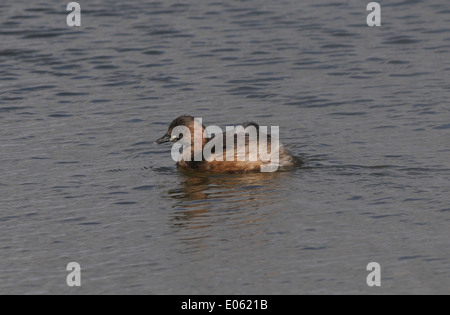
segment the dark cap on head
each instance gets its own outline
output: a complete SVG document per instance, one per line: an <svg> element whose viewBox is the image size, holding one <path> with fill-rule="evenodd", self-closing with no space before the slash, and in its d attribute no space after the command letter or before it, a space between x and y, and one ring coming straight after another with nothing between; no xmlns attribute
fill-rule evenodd
<svg viewBox="0 0 450 315"><path fill-rule="evenodd" d="M187 115L182 115L173 120L170 124L167 133L162 137L158 139L155 143L160 144L168 142L174 142L180 140L177 138L172 138L171 135L173 129L178 126L184 126L188 127L194 123L194 117Z"/></svg>

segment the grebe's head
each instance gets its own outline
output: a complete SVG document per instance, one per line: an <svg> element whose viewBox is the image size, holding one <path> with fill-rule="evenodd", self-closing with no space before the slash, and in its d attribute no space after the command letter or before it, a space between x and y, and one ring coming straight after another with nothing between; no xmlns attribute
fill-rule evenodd
<svg viewBox="0 0 450 315"><path fill-rule="evenodd" d="M189 129L192 139L194 136L194 130L196 129L201 132L201 136L203 139L203 132L205 128L200 121L191 116L187 115L182 115L172 121L165 135L157 140L156 141L157 144L160 144L168 142L175 142L181 140L183 137L183 133L177 132L177 127L186 127Z"/></svg>

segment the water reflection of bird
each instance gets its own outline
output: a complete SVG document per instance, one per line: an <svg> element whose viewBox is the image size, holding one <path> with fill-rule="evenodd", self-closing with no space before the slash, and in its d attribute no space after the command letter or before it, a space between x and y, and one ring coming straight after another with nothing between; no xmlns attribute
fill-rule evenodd
<svg viewBox="0 0 450 315"><path fill-rule="evenodd" d="M220 174L212 175L186 171L180 174L181 181L179 187L168 191L169 196L176 200L174 206L177 210L177 214L185 223L195 219L197 217L210 215L209 213L214 212L212 215L223 215L235 211L239 211L256 210L266 205L276 202L278 198L279 187L277 183L287 174L280 173L262 173L240 174Z"/></svg>
<svg viewBox="0 0 450 315"><path fill-rule="evenodd" d="M287 181L291 172L232 174L214 174L191 171L182 171L178 173L179 179L178 184L167 192L174 202L172 204L173 210L170 216L170 226L177 233L179 241L184 245L178 250L190 254L204 252L205 248L216 246L218 242L227 242L253 235L267 233L269 219L277 213L284 189L282 183Z"/></svg>

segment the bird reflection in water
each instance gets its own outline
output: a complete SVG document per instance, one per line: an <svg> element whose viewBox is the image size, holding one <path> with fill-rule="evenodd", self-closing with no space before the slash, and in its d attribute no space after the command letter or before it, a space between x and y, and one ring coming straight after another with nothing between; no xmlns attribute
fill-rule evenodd
<svg viewBox="0 0 450 315"><path fill-rule="evenodd" d="M243 227L246 235L264 233L266 229L266 221L274 214L272 210L280 208L273 206L279 201L282 184L288 176L288 172L243 174L200 174L196 172L179 172L180 181L179 188L171 189L168 193L175 201L173 205L174 211L171 218L171 226L180 234L180 240L197 249L207 246L205 239L214 238L223 241L235 237L235 233L240 233L242 238Z"/></svg>

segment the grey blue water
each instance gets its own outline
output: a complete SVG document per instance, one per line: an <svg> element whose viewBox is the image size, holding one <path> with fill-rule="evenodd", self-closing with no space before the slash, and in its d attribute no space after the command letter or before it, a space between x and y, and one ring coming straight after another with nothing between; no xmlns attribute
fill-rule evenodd
<svg viewBox="0 0 450 315"><path fill-rule="evenodd" d="M427 294L450 294L450 10L448 1L395 0L381 3L381 27L369 27L366 22L368 1L259 1L81 1L81 27L68 27L66 2L15 0L0 3L0 294ZM179 173L167 147L153 142L164 134L170 121L183 113L202 118L205 125L232 126L251 119L264 126L279 126L281 142L290 145L292 153L306 160L304 166L288 172L220 175ZM68 262L78 262L81 267L81 287L69 287L66 282ZM366 283L368 262L378 262L381 268L381 287L369 287Z"/></svg>

